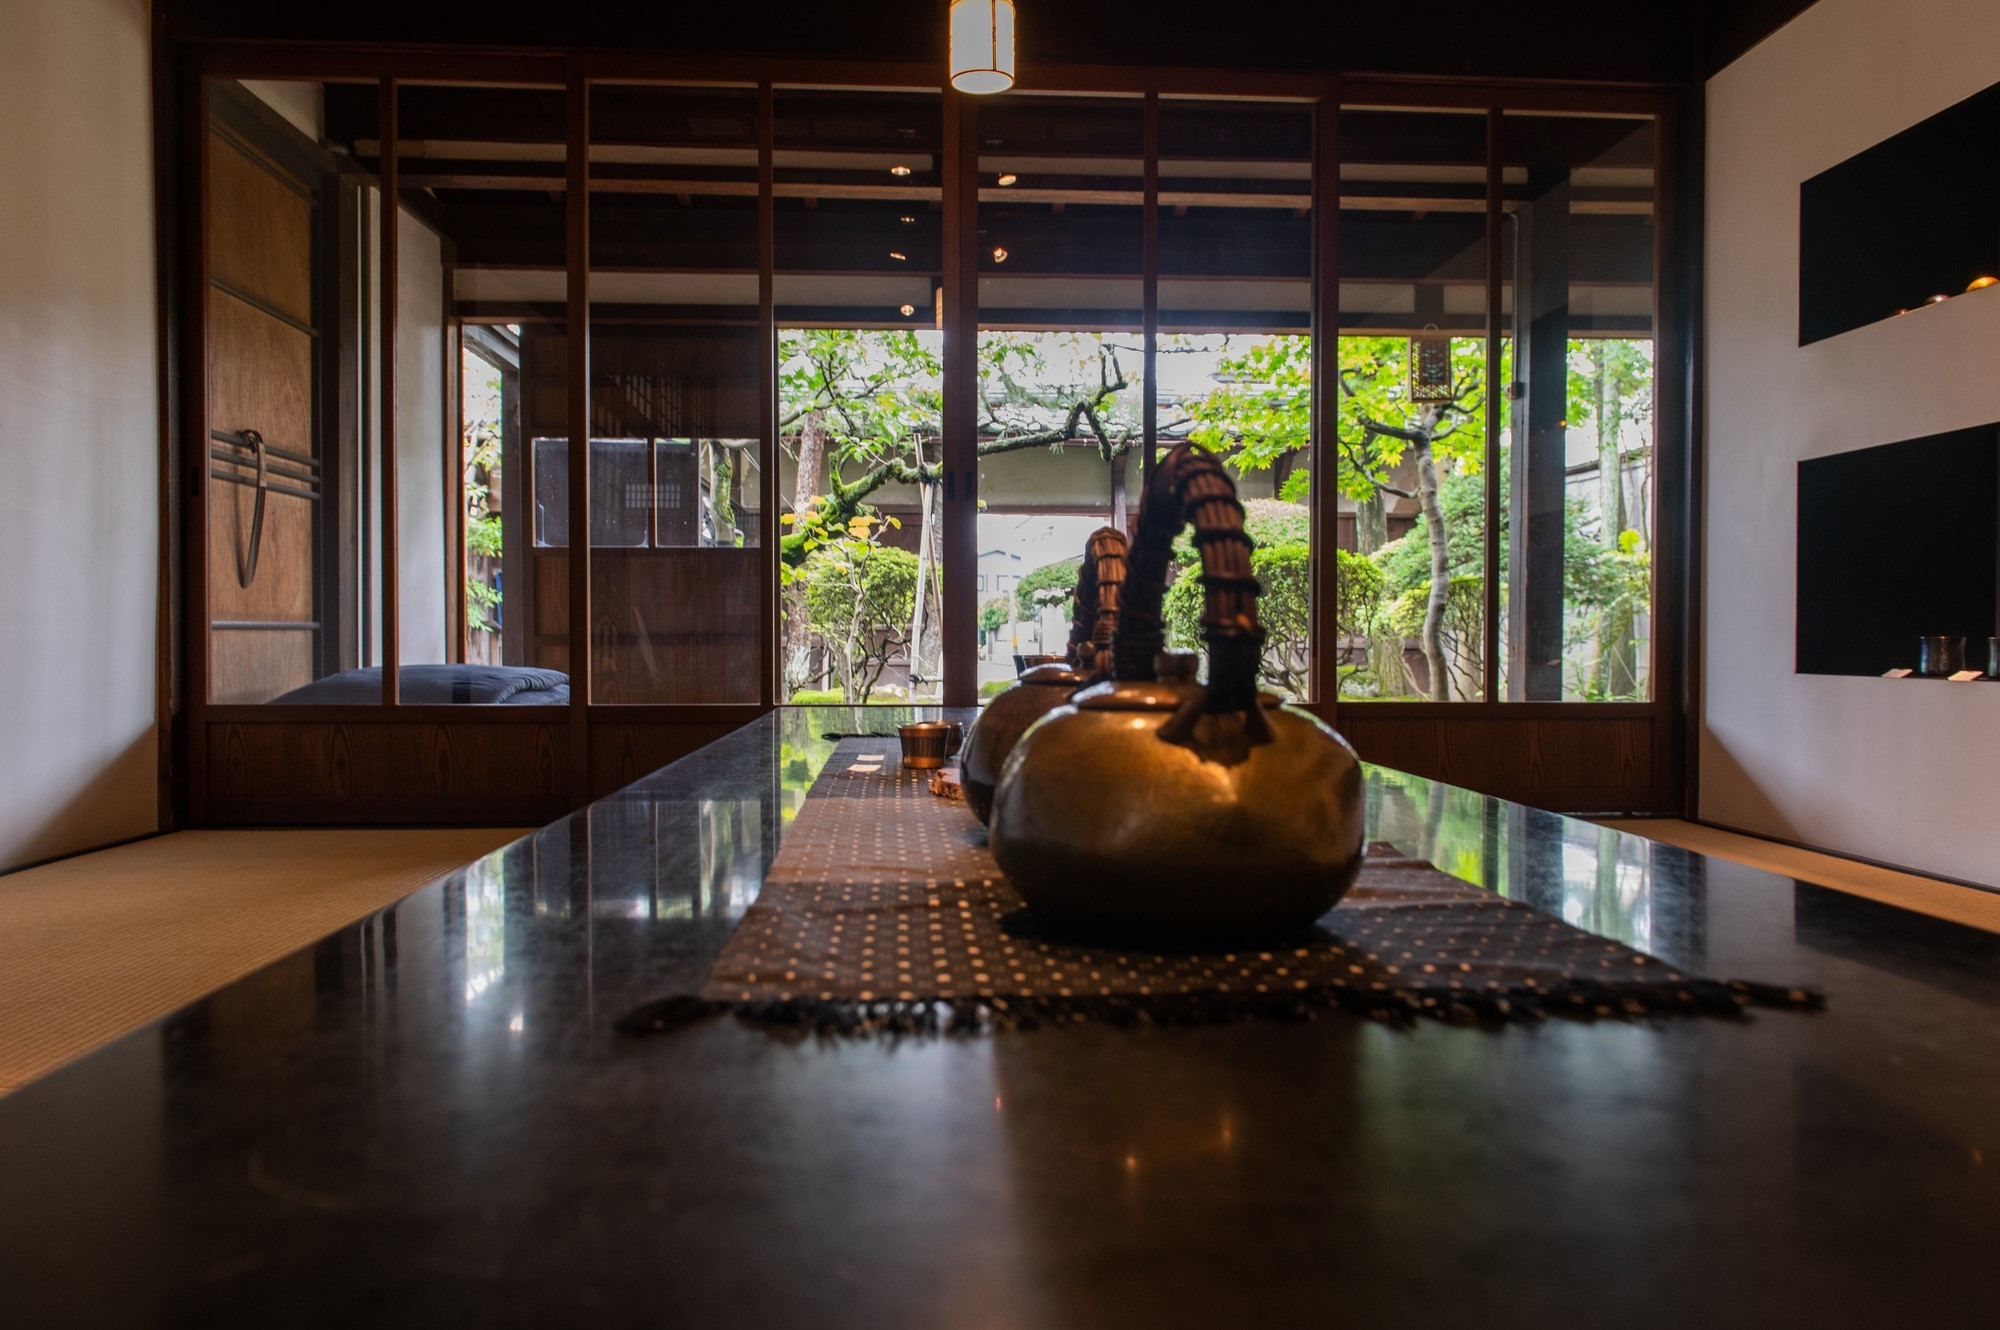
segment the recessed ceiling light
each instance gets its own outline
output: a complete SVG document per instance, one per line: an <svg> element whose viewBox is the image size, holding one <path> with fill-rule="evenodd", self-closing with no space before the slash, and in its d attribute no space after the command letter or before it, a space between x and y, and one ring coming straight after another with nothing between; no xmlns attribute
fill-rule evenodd
<svg viewBox="0 0 2000 1330"><path fill-rule="evenodd" d="M906 177L912 174L912 168L905 164L898 163L890 168L890 174L900 177Z"/></svg>
<svg viewBox="0 0 2000 1330"><path fill-rule="evenodd" d="M1004 247L995 247L992 253L993 260L997 263L1005 263L1009 257L1009 253Z"/></svg>
<svg viewBox="0 0 2000 1330"><path fill-rule="evenodd" d="M2000 279L1989 275L1979 277L1973 280L1965 290L1969 291L1983 289L2000 283Z"/></svg>
<svg viewBox="0 0 2000 1330"><path fill-rule="evenodd" d="M915 312L915 308L913 304L905 303L899 307L899 312L906 317L912 316Z"/></svg>
<svg viewBox="0 0 2000 1330"><path fill-rule="evenodd" d="M915 216L909 215L902 215L899 219L902 224L907 225L914 225L917 220Z"/></svg>
<svg viewBox="0 0 2000 1330"><path fill-rule="evenodd" d="M1010 172L1005 172L998 176L997 183L1003 187L1011 186L1017 183L1018 179L1017 174Z"/></svg>
<svg viewBox="0 0 2000 1330"><path fill-rule="evenodd" d="M903 262L907 261L907 257L904 253L896 251L892 251L888 253L891 259L899 262Z"/></svg>

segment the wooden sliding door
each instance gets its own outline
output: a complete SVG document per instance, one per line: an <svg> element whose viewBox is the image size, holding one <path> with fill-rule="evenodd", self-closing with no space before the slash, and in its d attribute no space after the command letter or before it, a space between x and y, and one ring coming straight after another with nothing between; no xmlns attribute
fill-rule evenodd
<svg viewBox="0 0 2000 1330"><path fill-rule="evenodd" d="M208 131L208 373L209 455L207 580L213 632L210 698L218 703L259 703L314 679L319 635L316 563L321 452L315 419L317 334L314 296L315 182L293 174L239 129L217 119Z"/></svg>

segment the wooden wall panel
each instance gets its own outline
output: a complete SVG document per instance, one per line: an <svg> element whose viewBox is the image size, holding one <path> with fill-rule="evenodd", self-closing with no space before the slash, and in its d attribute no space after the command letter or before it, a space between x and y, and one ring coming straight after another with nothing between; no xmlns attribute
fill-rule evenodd
<svg viewBox="0 0 2000 1330"><path fill-rule="evenodd" d="M755 549L596 550L592 567L594 700L601 703L720 704L758 702L757 665L760 560Z"/></svg>
<svg viewBox="0 0 2000 1330"><path fill-rule="evenodd" d="M213 428L229 431L256 429L272 444L295 452L312 453L313 345L310 335L225 292L212 291L209 310L209 415Z"/></svg>
<svg viewBox="0 0 2000 1330"><path fill-rule="evenodd" d="M209 556L211 577L210 604L215 621L241 620L310 622L313 616L312 549L314 514L311 501L284 494L267 494L258 562L250 586L242 585L239 572L251 549L256 491L248 487L217 481L210 484ZM211 691L219 702L220 689Z"/></svg>
<svg viewBox="0 0 2000 1330"><path fill-rule="evenodd" d="M224 705L258 703L314 680L315 634L309 629L293 630L215 630L212 643L213 702Z"/></svg>
<svg viewBox="0 0 2000 1330"><path fill-rule="evenodd" d="M692 548L648 549L594 549L592 577L594 700L598 703L684 705L752 704L756 701L760 561L756 549ZM536 550L531 557L535 583L532 659L545 668L565 668L556 661L567 661L568 554L560 550Z"/></svg>
<svg viewBox="0 0 2000 1330"><path fill-rule="evenodd" d="M550 708L550 720L468 716L462 720L385 720L376 718L284 720L278 707L273 719L211 721L206 734L208 825L319 824L542 825L574 808L567 709ZM736 730L760 713L756 707L731 707L689 720L592 720L590 798L602 797Z"/></svg>
<svg viewBox="0 0 2000 1330"><path fill-rule="evenodd" d="M463 721L214 722L207 732L208 805L212 822L399 823L517 824L528 818L547 822L569 808L570 770L567 710L552 708L549 723L484 723L472 716Z"/></svg>
<svg viewBox="0 0 2000 1330"><path fill-rule="evenodd" d="M596 722L592 725L591 798L601 798L718 739L723 738L745 723L741 718L706 721L651 723Z"/></svg>
<svg viewBox="0 0 2000 1330"><path fill-rule="evenodd" d="M311 203L305 195L280 180L274 170L248 156L233 140L212 134L209 164L210 217L208 259L211 279L246 292L304 325L313 322L311 243Z"/></svg>
<svg viewBox="0 0 2000 1330"><path fill-rule="evenodd" d="M1612 715L1396 714L1398 706L1341 706L1335 724L1364 760L1524 803L1563 812L1649 812L1671 814L1676 810L1658 775L1662 720L1655 716Z"/></svg>

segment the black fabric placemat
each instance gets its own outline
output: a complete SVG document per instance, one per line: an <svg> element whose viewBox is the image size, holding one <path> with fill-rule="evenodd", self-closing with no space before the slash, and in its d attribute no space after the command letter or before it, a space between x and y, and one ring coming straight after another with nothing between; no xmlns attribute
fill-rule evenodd
<svg viewBox="0 0 2000 1330"><path fill-rule="evenodd" d="M981 826L965 806L930 794L930 772L903 770L894 739L843 739L810 791L772 864L761 893L725 946L701 992L650 1002L619 1022L627 1033L658 1032L722 1010L776 1026L835 1032L969 1030L1075 1020L1185 1024L1254 1019L1300 1019L1334 1008L1385 1018L1505 1022L1561 1014L1595 1018L1740 1013L1752 1006L1815 1008L1822 999L1804 990L1692 977L1636 950L1466 883L1382 844L1372 845L1357 885L1312 931L1278 945L1193 952L1106 949L1046 935L993 861Z"/></svg>

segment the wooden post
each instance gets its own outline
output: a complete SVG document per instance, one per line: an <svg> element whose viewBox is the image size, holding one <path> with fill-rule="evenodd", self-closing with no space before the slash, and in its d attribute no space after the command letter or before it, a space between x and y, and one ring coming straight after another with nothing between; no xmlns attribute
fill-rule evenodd
<svg viewBox="0 0 2000 1330"><path fill-rule="evenodd" d="M759 477L760 531L759 542L759 702L767 708L784 701L781 656L779 652L778 573L779 460L777 335L775 312L774 95L769 81L759 84L758 129L759 188L758 201L759 288L759 421L762 449Z"/></svg>
<svg viewBox="0 0 2000 1330"><path fill-rule="evenodd" d="M591 798L589 711L592 696L590 498L589 111L589 85L578 63L573 62L566 83L567 172L566 185L567 302L566 307L566 409L568 441L569 533L569 657L573 800L580 806Z"/></svg>
<svg viewBox="0 0 2000 1330"><path fill-rule="evenodd" d="M977 452L978 399L977 108L969 96L947 89L944 94L943 174L943 364L944 368L943 453L943 703L947 706L972 706L977 704L977 501L979 466Z"/></svg>
<svg viewBox="0 0 2000 1330"><path fill-rule="evenodd" d="M1158 215L1159 191L1159 99L1156 90L1145 95L1144 124L1144 164L1142 246L1143 403L1142 408L1142 495L1151 478L1157 454L1157 370L1159 246Z"/></svg>
<svg viewBox="0 0 2000 1330"><path fill-rule="evenodd" d="M1501 403L1511 386L1511 375L1503 382L1503 366L1501 274L1504 262L1503 235L1501 140L1502 114L1496 107L1487 110L1485 192L1486 262L1485 419L1484 567L1483 702L1499 699L1500 608L1499 553Z"/></svg>
<svg viewBox="0 0 2000 1330"><path fill-rule="evenodd" d="M379 315L378 425L379 491L381 504L380 549L382 685L382 704L391 707L399 705L399 576L396 399L396 373L399 239L397 81L386 78L379 87L378 235Z"/></svg>
<svg viewBox="0 0 2000 1330"><path fill-rule="evenodd" d="M1312 333L1311 362L1310 521L1312 570L1308 692L1318 714L1331 723L1337 709L1339 632L1338 579L1338 489L1333 472L1339 403L1337 375L1340 318L1338 223L1339 187L1339 100L1337 83L1330 83L1316 105L1312 183L1313 280L1310 325Z"/></svg>
<svg viewBox="0 0 2000 1330"><path fill-rule="evenodd" d="M1528 201L1516 213L1517 241L1514 276L1514 376L1527 387L1525 397L1515 411L1510 464L1510 589L1509 694L1514 700L1560 701L1563 684L1565 487L1571 182L1568 166L1528 166Z"/></svg>

